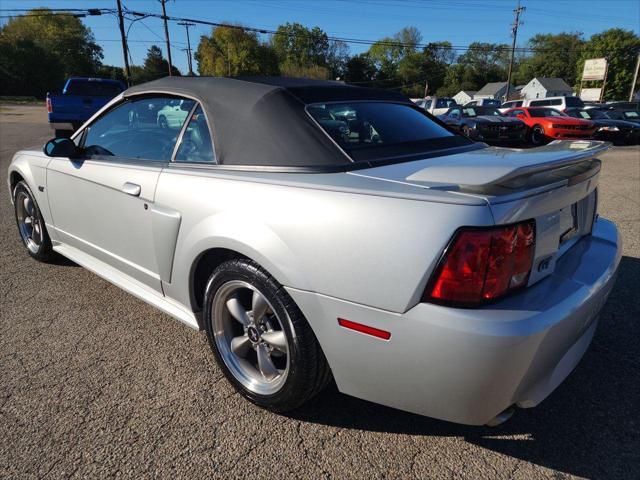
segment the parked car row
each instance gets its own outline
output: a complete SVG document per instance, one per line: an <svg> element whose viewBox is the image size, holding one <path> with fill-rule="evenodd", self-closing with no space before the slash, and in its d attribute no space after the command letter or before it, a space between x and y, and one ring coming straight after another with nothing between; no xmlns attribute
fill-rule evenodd
<svg viewBox="0 0 640 480"><path fill-rule="evenodd" d="M454 130L459 131L474 140L492 144L506 144L515 145L528 143L537 146L559 139L577 139L584 138L604 140L619 144L638 144L640 137L640 115L634 111L602 111L594 109L568 108L565 112L549 107L520 107L507 109L503 112L494 107L472 106L455 106L437 117ZM636 121L632 121L635 113ZM624 118L615 118L620 115Z"/></svg>

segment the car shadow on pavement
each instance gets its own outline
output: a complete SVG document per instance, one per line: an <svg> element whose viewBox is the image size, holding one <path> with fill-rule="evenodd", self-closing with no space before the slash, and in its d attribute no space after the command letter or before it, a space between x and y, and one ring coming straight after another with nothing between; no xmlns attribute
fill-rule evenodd
<svg viewBox="0 0 640 480"><path fill-rule="evenodd" d="M288 416L302 421L352 429L423 436L450 436L461 437L473 444L525 461L570 474L592 478L640 478L640 310L640 258L622 257L617 281L603 310L597 332L590 349L575 370L558 389L536 408L517 411L509 421L495 428L464 426L436 420L388 408L341 394L332 386L308 404Z"/></svg>
<svg viewBox="0 0 640 480"><path fill-rule="evenodd" d="M79 267L81 266L71 260L61 255L57 254L46 263L48 263L55 266L68 267Z"/></svg>

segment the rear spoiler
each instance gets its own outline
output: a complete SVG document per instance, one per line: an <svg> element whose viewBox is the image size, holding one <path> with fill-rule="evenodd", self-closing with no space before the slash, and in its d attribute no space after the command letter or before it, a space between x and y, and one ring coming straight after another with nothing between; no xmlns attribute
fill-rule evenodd
<svg viewBox="0 0 640 480"><path fill-rule="evenodd" d="M526 150L497 148L492 147L468 153L430 159L421 169L406 177L406 182L422 184L431 188L440 189L444 186L448 188L455 185L459 191L481 192L491 190L490 186L500 186L508 188L520 188L531 182L524 181L544 172L549 172L576 166L578 170L589 170L597 165L599 169L600 162L592 161L594 157L608 150L612 144L605 142L582 140L580 141L555 141L543 147Z"/></svg>

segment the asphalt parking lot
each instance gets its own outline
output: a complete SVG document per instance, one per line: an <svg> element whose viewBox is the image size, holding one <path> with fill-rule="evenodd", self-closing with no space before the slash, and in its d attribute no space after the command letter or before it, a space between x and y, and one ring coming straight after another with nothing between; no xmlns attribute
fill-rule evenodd
<svg viewBox="0 0 640 480"><path fill-rule="evenodd" d="M40 265L24 252L16 228L6 183L6 169L15 150L43 143L52 136L43 107L2 107L0 113L0 478L210 477L231 478L515 478L519 479L579 477L640 479L640 172L640 146L616 148L605 154L600 184L600 214L616 221L623 235L624 253L617 283L603 311L601 322L589 352L563 385L537 408L518 411L510 421L497 428L461 426L412 415L347 397L330 388L310 404L286 417L269 413L242 400L226 382L211 356L204 333L195 332L69 261Z"/></svg>

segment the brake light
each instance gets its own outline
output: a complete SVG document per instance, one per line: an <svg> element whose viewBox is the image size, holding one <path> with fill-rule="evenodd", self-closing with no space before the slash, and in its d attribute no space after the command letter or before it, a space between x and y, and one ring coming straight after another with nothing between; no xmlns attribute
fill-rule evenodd
<svg viewBox="0 0 640 480"><path fill-rule="evenodd" d="M46 100L46 108L48 113L52 113L52 105L51 100L52 99L48 98Z"/></svg>
<svg viewBox="0 0 640 480"><path fill-rule="evenodd" d="M427 287L423 300L437 303L464 306L470 306L499 298L511 291L526 285L529 277L533 261L535 244L535 224L533 220L516 224L486 229L462 229L457 233Z"/></svg>

